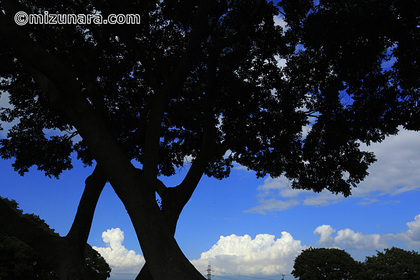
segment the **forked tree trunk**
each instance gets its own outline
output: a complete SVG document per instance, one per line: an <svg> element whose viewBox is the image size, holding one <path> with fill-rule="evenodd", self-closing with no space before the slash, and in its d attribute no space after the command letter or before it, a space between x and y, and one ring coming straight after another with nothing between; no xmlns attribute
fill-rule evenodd
<svg viewBox="0 0 420 280"><path fill-rule="evenodd" d="M166 223L164 216L158 207L155 200L155 189L142 185L142 181L129 159L103 120L96 113L83 95L81 86L73 71L32 41L26 34L22 34L11 21L4 20L6 27L0 29L13 47L17 49L19 55L29 68L50 101L52 107L63 112L71 119L73 124L86 142L92 154L107 176L111 184L126 208L133 224L145 258L148 263L149 269L154 280L201 280L205 278L198 272L181 251ZM157 150L152 148L150 153L152 159L148 165L152 169L156 169L153 158ZM189 64L189 56L180 67L185 70ZM10 30L16 30L16 34L10 35ZM153 132L157 128L153 127L149 131ZM159 118L157 123L160 127L161 120ZM161 136L157 133L157 142ZM183 73L187 71L179 71Z"/></svg>
<svg viewBox="0 0 420 280"><path fill-rule="evenodd" d="M164 216L166 224L172 236L176 235L175 234L177 224L179 217L184 205L177 205L171 204L175 203L173 197L167 197L167 199L171 199L172 203L164 203L168 201L162 201L162 212ZM148 262L146 260L146 262L141 269L135 280L154 280L150 271Z"/></svg>
<svg viewBox="0 0 420 280"><path fill-rule="evenodd" d="M153 198L148 204L139 204L134 201L122 198L124 204L132 221L146 261L148 270L143 273L149 272L154 280L202 280L204 278L195 268L182 252L177 243L169 226L163 214L160 210Z"/></svg>

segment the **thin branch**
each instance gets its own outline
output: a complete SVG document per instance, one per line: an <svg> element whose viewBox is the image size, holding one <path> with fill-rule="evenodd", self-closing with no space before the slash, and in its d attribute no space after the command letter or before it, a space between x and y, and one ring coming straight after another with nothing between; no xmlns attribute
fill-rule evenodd
<svg viewBox="0 0 420 280"><path fill-rule="evenodd" d="M206 97L204 110L203 131L202 142L200 148L200 150L196 158L192 164L187 174L181 184L177 187L179 194L177 204L181 206L181 210L191 197L204 173L211 159L220 155L213 153L217 146L215 142L217 130L215 126L216 122L214 115L214 96L218 90L216 86L218 59L219 58L221 49L216 47L210 51L208 61Z"/></svg>
<svg viewBox="0 0 420 280"><path fill-rule="evenodd" d="M77 136L78 135L79 135L78 131L75 131L71 133L68 137L68 139L71 139Z"/></svg>
<svg viewBox="0 0 420 280"><path fill-rule="evenodd" d="M186 204L192 195L205 171L211 157L210 155L212 145L211 142L214 138L210 136L210 133L204 133L203 138L201 146L200 151L196 158L193 162L187 174L183 180L181 184L176 187L178 191L178 204L182 204L182 208Z"/></svg>

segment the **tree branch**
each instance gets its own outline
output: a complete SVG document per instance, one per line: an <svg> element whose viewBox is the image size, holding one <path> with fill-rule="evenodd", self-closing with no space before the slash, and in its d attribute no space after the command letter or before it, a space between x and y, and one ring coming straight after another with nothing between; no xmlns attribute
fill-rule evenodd
<svg viewBox="0 0 420 280"><path fill-rule="evenodd" d="M186 78L190 68L198 57L198 54L200 50L200 43L208 31L208 13L211 1L202 0L200 2L198 12L195 18L191 33L191 37L189 41L185 52L178 65L163 87L157 90L156 94L152 101L151 110L146 130L145 151L143 169L148 180L152 180L157 177L158 172L157 167L159 159L159 152L161 129L161 122L165 107L170 97L170 92L177 92L182 86Z"/></svg>
<svg viewBox="0 0 420 280"><path fill-rule="evenodd" d="M79 204L76 215L70 230L67 235L66 238L75 243L79 248L82 254L84 253L85 245L87 242L96 206L101 193L106 183L106 178L100 169L101 168L97 165L91 175L86 179L85 184L85 188L80 201Z"/></svg>
<svg viewBox="0 0 420 280"><path fill-rule="evenodd" d="M176 203L180 208L178 216L182 209L191 197L203 175L207 166L212 158L222 156L225 152L221 155L213 153L217 146L215 142L216 140L216 126L213 110L214 96L217 91L216 84L217 74L218 58L220 54L220 49L216 47L209 54L208 63L206 92L203 111L204 111L203 128L203 135L199 153L198 154L181 184L177 188L177 199Z"/></svg>
<svg viewBox="0 0 420 280"><path fill-rule="evenodd" d="M119 196L133 196L126 191L129 184L126 180L131 181L136 174L135 169L109 129L100 117L98 117L94 110L82 94L78 80L73 71L31 40L26 34L9 19L2 15L0 17L0 33L7 39L6 41L14 50L17 54L18 58L29 68L34 76L49 99L52 107L59 111L63 112L72 119L73 124L87 143L96 160L107 173L108 179L112 182L114 188L120 188Z"/></svg>

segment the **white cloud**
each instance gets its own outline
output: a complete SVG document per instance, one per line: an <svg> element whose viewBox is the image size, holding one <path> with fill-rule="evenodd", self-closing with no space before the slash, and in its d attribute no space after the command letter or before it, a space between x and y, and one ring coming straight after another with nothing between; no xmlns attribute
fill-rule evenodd
<svg viewBox="0 0 420 280"><path fill-rule="evenodd" d="M301 204L301 202L298 198L301 194L310 193L310 191L292 189L289 180L283 176L278 177L280 178L273 178L269 177L264 180L264 184L258 187L259 194L258 195L259 205L250 209L244 212L256 212L262 214L272 211L282 211ZM284 198L282 200L276 198L278 197Z"/></svg>
<svg viewBox="0 0 420 280"><path fill-rule="evenodd" d="M319 235L320 237L319 243L322 244L330 244L334 242L334 238L330 235L337 231L330 226L331 225L321 225L315 229L314 234Z"/></svg>
<svg viewBox="0 0 420 280"><path fill-rule="evenodd" d="M218 242L209 250L202 253L200 259L191 261L199 271L205 274L209 264L212 269L212 274L221 276L254 275L266 276L271 275L289 274L292 270L295 258L308 246L302 245L300 241L294 239L290 233L286 232L282 232L280 238L276 239L274 235L264 234L259 234L253 240L250 235L239 236L235 235L225 236L221 236ZM320 237L317 243L320 247L335 248L340 248L346 250L350 250L363 251L364 255L369 250L373 255L375 250L382 250L389 247L398 245L400 241L405 241L408 248L413 248L413 245L420 245L420 214L412 221L407 223L408 230L400 233L380 234L365 234L348 228L339 230L334 229L331 225L322 225L316 228L313 233Z"/></svg>
<svg viewBox="0 0 420 280"><path fill-rule="evenodd" d="M283 176L276 178L269 177L264 180L264 184L258 187L258 199L259 205L244 212L255 212L263 214L272 211L282 211L292 207L301 205L310 206L323 206L341 201L344 197L341 195L335 195L327 191L323 191L317 194L312 191L295 189L292 188L289 180Z"/></svg>
<svg viewBox="0 0 420 280"><path fill-rule="evenodd" d="M281 27L282 29L283 27L283 32L287 31L289 28L287 24L284 19L284 16L280 15L278 16L274 16L274 24Z"/></svg>
<svg viewBox="0 0 420 280"><path fill-rule="evenodd" d="M220 276L250 275L259 276L267 276L285 274L291 274L295 258L305 249L309 247L301 244L301 240L295 240L290 233L283 231L280 238L267 234L259 234L253 239L248 235L238 236L233 234L229 236L221 236L217 243L208 250L202 253L199 259L190 261L202 274L206 274L207 267L211 264L212 274ZM394 246L403 240L409 248L420 247L420 214L407 224L407 230L399 233L382 234L364 234L348 228L339 230L335 229L330 225L320 225L312 232L320 238L317 243L320 247L339 248L346 250L380 250ZM113 272L137 273L144 262L144 258L133 251L125 248L122 244L124 240L124 233L117 227L103 232L102 238L107 247L92 247L103 256L113 269Z"/></svg>
<svg viewBox="0 0 420 280"><path fill-rule="evenodd" d="M325 206L331 204L340 202L344 197L344 196L340 194L336 195L328 191L322 191L322 192L315 194L311 194L305 197L303 203L303 205L310 206Z"/></svg>
<svg viewBox="0 0 420 280"><path fill-rule="evenodd" d="M302 245L300 240L295 240L289 232L282 232L280 238L276 239L274 235L264 234L259 234L253 239L250 235L239 236L235 235L225 236L221 236L218 242L209 250L202 253L200 259L191 261L199 271L205 274L209 264L212 269L212 274L220 276L248 275L263 276L286 274L290 274L296 257L309 246ZM399 246L401 241L405 241L408 248L413 248L413 245L420 245L420 214L412 221L407 223L408 230L400 233L380 234L365 234L348 228L339 230L335 229L330 225L322 225L317 227L313 233L319 237L317 245L321 247L361 251L365 254L369 250L373 255L375 250L380 250L394 246Z"/></svg>
<svg viewBox="0 0 420 280"><path fill-rule="evenodd" d="M267 196L272 195L278 193L278 195L284 198L292 198L296 197L301 193L306 191L292 189L291 186L290 182L286 177L282 176L278 177L280 178L273 178L269 177L264 180L264 184L258 187L259 193L260 191L260 196Z"/></svg>
<svg viewBox="0 0 420 280"><path fill-rule="evenodd" d="M12 108L12 106L9 102L9 98L10 94L9 93L4 91L0 91L0 108Z"/></svg>
<svg viewBox="0 0 420 280"><path fill-rule="evenodd" d="M102 233L102 237L103 241L107 244L106 247L99 247L93 246L93 248L101 254L112 268L113 272L139 273L138 272L145 261L142 255L136 254L134 250L129 250L122 245L124 238L124 232L119 228L112 228Z"/></svg>
<svg viewBox="0 0 420 280"><path fill-rule="evenodd" d="M276 211L282 211L301 204L302 203L297 200L283 200L269 199L265 199L260 202L260 205L257 206L243 212L253 212L257 213L264 214L267 212Z"/></svg>
<svg viewBox="0 0 420 280"><path fill-rule="evenodd" d="M233 169L238 170L249 171L249 168L246 167L235 162L233 164Z"/></svg>
<svg viewBox="0 0 420 280"><path fill-rule="evenodd" d="M204 272L209 264L212 266L213 274L218 275L278 275L282 273L290 273L293 266L294 260L306 246L302 246L300 240L294 240L292 236L287 232L282 232L280 238L276 239L274 235L264 234L259 234L253 239L248 235L241 236L231 235L225 237L221 236L218 242L208 251L201 254L201 259L191 261L200 272Z"/></svg>
<svg viewBox="0 0 420 280"><path fill-rule="evenodd" d="M387 194L394 195L413 190L420 189L420 132L401 130L398 135L389 137L381 143L375 144L368 147L364 146L365 150L374 152L377 157L377 162L373 164L369 170L370 175L353 192L353 196L380 195L378 196Z"/></svg>
<svg viewBox="0 0 420 280"><path fill-rule="evenodd" d="M344 249L370 250L375 249L381 249L387 247L386 240L388 236L382 236L379 234L373 234L365 235L359 232L356 232L348 228L343 230L339 230L335 236L331 235L337 231L329 225L323 225L315 228L314 234L319 235L320 237L318 244L324 247L336 247Z"/></svg>
<svg viewBox="0 0 420 280"><path fill-rule="evenodd" d="M406 192L420 189L420 133L406 130L401 130L398 135L388 137L381 143L377 143L370 146L363 145L361 149L375 153L377 160L369 169L369 175L357 188L353 189L351 197L355 198L362 199L359 204L363 205L372 204L399 203L398 199L389 200L389 196L384 200L384 195L393 196ZM247 211L261 213L265 213L271 211L282 211L294 206L302 205L309 206L324 206L339 202L345 198L341 195L335 195L327 191L323 191L319 193L314 193L310 191L292 189L289 181L284 177L274 179L269 177L264 180L264 184L258 187L258 199L259 205Z"/></svg>
<svg viewBox="0 0 420 280"><path fill-rule="evenodd" d="M405 232L399 234L396 236L407 242L411 245L415 246L419 246L420 244L420 215L417 215L414 219L414 221L410 222L407 223L408 230Z"/></svg>
<svg viewBox="0 0 420 280"><path fill-rule="evenodd" d="M346 228L348 229L341 230L337 232L337 236L334 239L336 244L340 246L340 247L351 248L353 247L357 249L381 248L387 246L383 240L382 236L378 234L373 234L365 235L359 232L354 232L353 230Z"/></svg>
<svg viewBox="0 0 420 280"><path fill-rule="evenodd" d="M284 21L284 17L282 16L274 16L274 24L281 27L283 30L283 34L287 31L288 27L286 22ZM275 58L277 61L277 65L280 69L281 68L287 65L286 64L287 60L276 55Z"/></svg>
<svg viewBox="0 0 420 280"><path fill-rule="evenodd" d="M282 68L286 66L287 65L287 61L286 59L281 57L277 55L275 55L275 58L277 62L277 67Z"/></svg>
<svg viewBox="0 0 420 280"><path fill-rule="evenodd" d="M10 95L8 92L1 91L0 94L0 109L3 108L8 108L13 109L13 106L9 103ZM0 138L6 138L7 136L8 131L13 125L17 123L17 121L15 121L11 123L2 123L1 126L3 129L4 130L0 130Z"/></svg>
<svg viewBox="0 0 420 280"><path fill-rule="evenodd" d="M408 230L400 233L378 234L364 234L360 232L356 232L353 230L348 228L338 231L329 225L321 225L315 229L314 234L319 236L318 245L325 247L335 247L343 249L369 250L376 249L381 249L393 246L400 241L405 241L408 247L419 246L420 244L420 215L417 215L413 221L407 223Z"/></svg>

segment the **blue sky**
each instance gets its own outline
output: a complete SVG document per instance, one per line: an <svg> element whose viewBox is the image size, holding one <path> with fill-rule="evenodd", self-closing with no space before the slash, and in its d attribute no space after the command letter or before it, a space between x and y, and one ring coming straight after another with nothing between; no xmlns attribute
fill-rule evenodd
<svg viewBox="0 0 420 280"><path fill-rule="evenodd" d="M315 194L311 192L291 189L286 180L268 178L256 179L254 173L237 165L229 178L221 181L204 177L180 218L176 238L186 255L204 275L208 264L212 265L213 274L225 277L232 275L250 275L273 279L283 273L290 274L294 259L301 250L308 247L336 247L344 249L360 260L388 247L395 246L409 250L420 250L420 208L418 204L420 197L420 132L401 131L399 135L390 137L383 142L365 148L376 153L378 160L370 169L370 176L353 192L353 196L346 198L325 193ZM75 162L75 168L63 174L59 180L48 178L34 168L23 177L14 172L10 161L1 160L0 165L0 195L16 200L25 212L37 214L62 235L66 234L70 226L83 190L84 180L92 170ZM114 279L131 276L144 261L132 227L125 210L110 186L107 186L101 196L94 219L89 243L100 251L114 267ZM174 178L163 178L169 186L175 185L187 171L182 168Z"/></svg>

